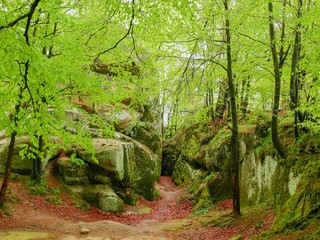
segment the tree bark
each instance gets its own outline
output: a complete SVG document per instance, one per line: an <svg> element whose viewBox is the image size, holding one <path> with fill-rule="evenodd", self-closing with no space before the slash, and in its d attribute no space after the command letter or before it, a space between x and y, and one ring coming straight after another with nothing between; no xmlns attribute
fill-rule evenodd
<svg viewBox="0 0 320 240"><path fill-rule="evenodd" d="M216 106L215 113L215 117L219 119L219 120L223 120L224 116L224 114L227 108L227 104L228 94L227 87L225 81L223 80L220 84L219 89L219 93Z"/></svg>
<svg viewBox="0 0 320 240"><path fill-rule="evenodd" d="M299 138L298 125L298 111L297 109L299 105L299 92L298 75L297 71L298 65L300 59L301 45L301 34L300 29L301 25L300 23L296 26L295 33L295 40L292 55L291 71L290 84L290 92L291 104L292 108L294 111L294 120L295 138L297 139ZM297 15L298 19L302 17L301 9L303 2L304 1L300 0L298 2Z"/></svg>
<svg viewBox="0 0 320 240"><path fill-rule="evenodd" d="M15 141L17 133L16 128L17 130L18 122L18 115L20 111L22 99L22 94L24 89L20 86L20 92L18 96L18 102L15 106L15 112L13 121L14 121L15 128L13 132L11 133L11 137L7 156L6 163L5 171L3 179L3 181L0 192L0 208L2 207L5 201L5 199L7 188L9 183L9 179L11 174L11 166Z"/></svg>
<svg viewBox="0 0 320 240"><path fill-rule="evenodd" d="M232 135L231 144L232 148L231 155L231 172L232 176L233 194L233 216L237 218L240 216L240 205L239 182L239 152L238 129L237 115L236 92L235 85L234 83L232 69L231 43L230 22L228 16L226 18L226 26L227 48L227 68L228 82L230 98L231 107L232 125ZM224 0L224 4L225 10L227 14L228 8L228 0Z"/></svg>
<svg viewBox="0 0 320 240"><path fill-rule="evenodd" d="M249 96L250 80L250 76L246 79L248 80L244 79L242 81L242 89L240 109L242 113L244 118L246 118L248 110Z"/></svg>
<svg viewBox="0 0 320 240"><path fill-rule="evenodd" d="M268 6L269 14L269 28L270 34L271 48L273 61L274 71L275 81L274 94L273 115L272 114L271 128L272 138L273 144L276 149L282 158L287 158L287 153L285 152L283 147L279 139L278 132L278 115L280 99L281 85L280 65L278 59L276 46L275 39L275 33L273 19L273 2L269 2Z"/></svg>

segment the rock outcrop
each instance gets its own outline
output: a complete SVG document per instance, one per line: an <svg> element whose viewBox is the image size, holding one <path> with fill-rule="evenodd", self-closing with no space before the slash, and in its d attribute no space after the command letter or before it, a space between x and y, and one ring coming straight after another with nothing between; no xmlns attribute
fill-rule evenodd
<svg viewBox="0 0 320 240"><path fill-rule="evenodd" d="M12 162L11 169L12 167L12 172L25 175L30 175L32 171L32 166L33 162L32 158L27 157L27 151L24 157L20 153L20 151L26 147L31 147L30 138L29 136L23 136L21 137L16 137L16 139L13 153ZM0 141L0 173L4 173L5 169L5 165L10 142L10 138L2 138ZM49 151L46 151L44 160L42 163L42 169L44 169L51 158L56 156L59 152L59 149L53 149Z"/></svg>
<svg viewBox="0 0 320 240"><path fill-rule="evenodd" d="M315 179L319 179L319 163L315 154L311 157L304 154L300 154L299 159L285 161L279 157L272 144L268 131L264 131L263 135L253 129L240 132L240 174L239 178L241 206L248 206L268 201L272 204L283 208L277 216L276 225L284 227L284 224L280 224L286 217L293 220L286 224L301 225L309 219L319 215L319 184L317 184ZM225 199L232 198L232 183L229 164L231 151L230 140L231 133L227 128L221 127L219 131L215 131L211 125L201 126L195 125L188 128L182 128L177 133L164 147L164 160L162 163L169 174L172 170L173 181L178 184L187 184L191 190L195 193L198 202L195 207L199 207L204 201L210 201L212 204ZM313 169L313 177L310 178L306 171L298 173L295 169L294 164L295 161L302 161L303 158L310 159L308 163L314 163L310 169Z"/></svg>
<svg viewBox="0 0 320 240"><path fill-rule="evenodd" d="M160 159L147 147L135 140L120 133L117 133L118 140L112 139L93 139L93 144L95 152L94 158L90 152L78 147L75 151L77 158L84 160L85 164L81 165L74 164L70 158L59 158L56 163L56 172L64 183L68 186L70 190L76 193L93 205L103 210L112 212L123 211L123 207L124 203L133 204L137 201L137 193L148 200L153 200L155 196L154 184L160 177L161 166ZM108 202L112 208L107 208Z"/></svg>

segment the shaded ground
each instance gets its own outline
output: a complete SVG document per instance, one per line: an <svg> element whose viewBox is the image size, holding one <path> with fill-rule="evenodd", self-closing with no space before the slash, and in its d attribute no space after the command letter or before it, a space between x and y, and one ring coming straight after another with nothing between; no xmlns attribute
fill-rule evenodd
<svg viewBox="0 0 320 240"><path fill-rule="evenodd" d="M208 214L188 217L192 212L192 202L186 198L182 197L185 193L185 189L174 185L169 177L161 177L159 182L156 186L160 194L158 201L149 202L140 198L136 206L126 206L127 213L119 214L106 213L92 206L90 211L80 210L73 205L70 196L62 191L61 196L63 203L59 205L53 205L49 203L41 196L30 195L24 184L18 183L10 183L11 193L8 198L8 202L14 210L11 216L0 215L0 240L37 239L86 239L90 240L112 239L116 240L145 239L163 240L167 239L200 240L210 239L227 240L240 234L246 239L253 238L263 231L269 228L274 219L275 214L271 207L267 206L244 210L244 215L235 222L231 215L232 200L227 200L218 204L216 210L211 210ZM84 227L90 230L88 234L81 235L80 230ZM49 177L52 185L59 186L58 182ZM284 237L280 239L291 239Z"/></svg>

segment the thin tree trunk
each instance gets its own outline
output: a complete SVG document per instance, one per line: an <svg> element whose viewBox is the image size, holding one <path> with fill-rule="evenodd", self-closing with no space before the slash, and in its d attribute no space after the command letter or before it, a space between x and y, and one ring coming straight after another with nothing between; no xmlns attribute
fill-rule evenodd
<svg viewBox="0 0 320 240"><path fill-rule="evenodd" d="M295 31L295 41L292 56L291 70L290 87L290 96L292 104L291 105L294 111L294 118L295 138L297 139L299 138L298 127L298 110L297 110L299 103L299 96L298 75L297 71L298 65L300 59L301 43L301 34L300 30L301 24L299 23L296 28ZM300 0L298 2L297 15L298 19L302 17L301 9L303 2L304 1Z"/></svg>
<svg viewBox="0 0 320 240"><path fill-rule="evenodd" d="M38 156L34 158L33 163L32 180L40 181L39 180L41 179L42 167L42 161L40 155L40 154L42 151L44 142L43 139L42 135L38 136L38 145L39 143L38 152Z"/></svg>
<svg viewBox="0 0 320 240"><path fill-rule="evenodd" d="M240 216L240 205L239 182L239 152L238 131L237 112L236 95L236 91L234 82L233 78L232 67L231 44L230 27L230 22L227 16L226 19L226 26L227 48L227 59L228 65L227 69L228 81L229 90L231 106L232 124L232 138L231 147L232 145L231 160L232 181L233 187L233 216L237 218ZM228 0L224 0L225 11L228 12Z"/></svg>
<svg viewBox="0 0 320 240"><path fill-rule="evenodd" d="M5 199L7 188L9 183L9 179L11 174L11 166L14 148L17 131L15 130L11 133L11 137L7 156L6 163L5 171L3 181L0 192L0 208L2 207L5 201ZM22 99L22 94L24 89L20 86L20 92L18 96L18 102L15 107L15 112L13 120L14 122L15 127L17 128L18 122L18 115L20 111ZM28 71L27 69L26 72Z"/></svg>
<svg viewBox="0 0 320 240"><path fill-rule="evenodd" d="M248 80L243 79L242 84L242 91L241 102L241 106L240 104L241 109L240 109L242 113L244 118L246 118L247 112L249 110L247 110L249 99L249 94L248 94L250 86L250 76L246 79Z"/></svg>
<svg viewBox="0 0 320 240"><path fill-rule="evenodd" d="M277 52L275 40L275 33L273 21L273 2L269 2L268 6L269 12L269 28L270 34L271 48L273 61L275 80L274 101L273 108L273 112L271 126L272 138L273 144L276 149L282 158L287 158L287 155L283 148L283 147L279 139L278 132L278 115L280 98L281 86L281 82L280 67Z"/></svg>
<svg viewBox="0 0 320 240"><path fill-rule="evenodd" d="M220 83L219 89L219 93L216 106L215 113L215 117L221 120L222 120L224 116L224 112L226 111L227 105L228 91L227 93L226 84L224 81Z"/></svg>

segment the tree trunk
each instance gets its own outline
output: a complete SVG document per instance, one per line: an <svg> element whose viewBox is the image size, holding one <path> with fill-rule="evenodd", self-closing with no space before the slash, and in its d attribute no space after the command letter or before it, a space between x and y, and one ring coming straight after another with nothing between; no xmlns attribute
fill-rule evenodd
<svg viewBox="0 0 320 240"><path fill-rule="evenodd" d="M14 131L11 133L11 137L6 162L5 172L4 174L3 181L0 192L0 208L2 207L5 201L5 199L7 188L9 183L9 179L11 174L11 165L12 161L13 153L17 132L15 129L17 129L18 121L18 115L20 111L22 98L22 94L24 89L20 86L20 92L18 96L18 102L15 107L15 112L13 120L14 122L15 127Z"/></svg>
<svg viewBox="0 0 320 240"><path fill-rule="evenodd" d="M240 109L242 113L244 118L246 118L247 113L248 109L247 109L249 101L249 94L248 94L250 86L250 76L246 79L248 80L244 79L242 81L242 87L241 102Z"/></svg>
<svg viewBox="0 0 320 240"><path fill-rule="evenodd" d="M11 141L10 139L9 149L6 162L5 174L4 175L3 181L0 192L0 208L2 207L5 201L6 192L9 182L9 180L11 172L11 166L13 153L15 142L15 140L17 133L15 130L11 135Z"/></svg>
<svg viewBox="0 0 320 240"><path fill-rule="evenodd" d="M273 2L269 2L268 6L269 12L269 28L270 34L271 48L273 61L274 71L275 80L274 97L273 112L271 126L272 138L273 144L276 149L282 158L287 158L287 155L283 148L283 147L279 139L278 132L278 115L280 99L281 86L281 82L280 67L277 52L275 40L275 34L272 13L273 15Z"/></svg>
<svg viewBox="0 0 320 240"><path fill-rule="evenodd" d="M297 109L299 105L299 96L298 75L297 71L298 65L300 59L301 43L301 34L300 29L301 25L300 23L296 26L295 33L295 39L294 46L292 54L291 73L290 84L290 90L291 106L294 111L294 118L295 138L297 139L299 138L298 127L298 111ZM304 1L300 0L298 2L297 15L298 19L302 17L301 9L303 2Z"/></svg>
<svg viewBox="0 0 320 240"><path fill-rule="evenodd" d="M240 205L239 182L239 153L238 130L237 115L236 92L235 85L234 83L232 69L231 43L230 28L230 23L228 17L226 17L226 26L227 48L227 59L228 65L227 70L230 99L231 106L232 126L232 137L231 144L232 148L231 155L231 171L232 175L233 193L233 216L237 218L240 216ZM225 11L228 12L228 0L224 0Z"/></svg>
<svg viewBox="0 0 320 240"><path fill-rule="evenodd" d="M216 115L215 117L221 120L224 118L224 114L226 110L227 106L227 101L228 95L226 83L224 81L220 83L219 89L219 93L218 97L215 111Z"/></svg>
<svg viewBox="0 0 320 240"><path fill-rule="evenodd" d="M43 143L43 138L41 134L40 136L38 136L39 145L38 150L39 153L37 157L34 158L33 163L32 178L31 176L32 180L40 181L39 180L41 179L42 167L42 161L40 155L41 151L42 153Z"/></svg>

